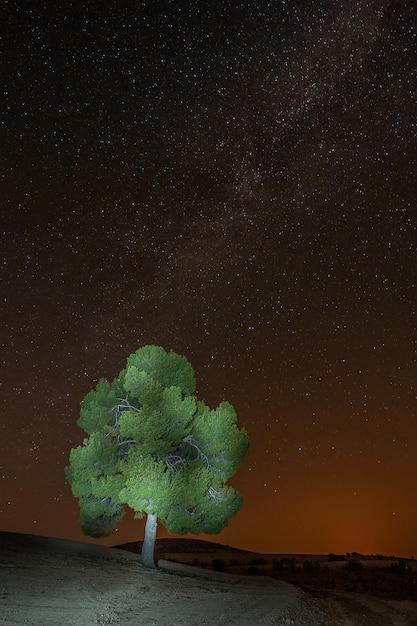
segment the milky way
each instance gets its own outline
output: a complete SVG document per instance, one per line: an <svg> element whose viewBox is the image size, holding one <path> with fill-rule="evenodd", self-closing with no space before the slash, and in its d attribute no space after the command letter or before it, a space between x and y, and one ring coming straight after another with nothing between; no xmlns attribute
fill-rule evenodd
<svg viewBox="0 0 417 626"><path fill-rule="evenodd" d="M288 552L371 551L409 555L416 551L415 523L417 333L416 258L416 7L406 1L212 2L209 7L197 2L84 3L14 3L1 8L2 78L1 170L3 231L2 383L4 404L1 437L1 528L80 539L77 507L63 476L70 452L84 437L76 425L80 401L101 376L112 380L137 348L150 342L186 355L196 370L199 395L213 406L225 398L233 404L251 439L251 451L234 481L245 497L244 507L219 539L248 549ZM119 537L132 540L142 533L139 521L128 520L120 526Z"/></svg>

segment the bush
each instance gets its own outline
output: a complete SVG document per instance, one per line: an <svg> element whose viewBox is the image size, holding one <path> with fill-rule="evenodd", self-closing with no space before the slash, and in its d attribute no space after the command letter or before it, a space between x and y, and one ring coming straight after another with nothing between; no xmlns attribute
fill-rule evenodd
<svg viewBox="0 0 417 626"><path fill-rule="evenodd" d="M348 561L344 567L348 570L354 572L358 572L363 570L364 566L362 562L358 559L354 558L354 559Z"/></svg>
<svg viewBox="0 0 417 626"><path fill-rule="evenodd" d="M273 570L278 573L278 572L282 572L287 571L294 572L296 569L296 564L295 559L283 558L278 560L274 559L273 564Z"/></svg>
<svg viewBox="0 0 417 626"><path fill-rule="evenodd" d="M220 559L213 559L212 561L212 565L215 570L218 571L224 571L226 566L226 562Z"/></svg>
<svg viewBox="0 0 417 626"><path fill-rule="evenodd" d="M306 573L310 574L317 573L320 569L320 563L317 561L313 561L307 560L303 562L303 571Z"/></svg>
<svg viewBox="0 0 417 626"><path fill-rule="evenodd" d="M406 559L399 559L395 564L390 565L390 570L394 573L402 575L409 574L411 571L410 565L408 563Z"/></svg>

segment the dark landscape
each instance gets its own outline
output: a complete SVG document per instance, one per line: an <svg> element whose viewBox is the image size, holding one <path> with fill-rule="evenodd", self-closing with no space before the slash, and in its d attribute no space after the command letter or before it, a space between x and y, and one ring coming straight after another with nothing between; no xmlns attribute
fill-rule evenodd
<svg viewBox="0 0 417 626"><path fill-rule="evenodd" d="M158 569L143 568L139 554L140 542L112 548L68 540L2 532L0 536L0 623L10 626L103 626L109 624L124 626L230 626L259 624L273 626L417 626L417 606L414 589L417 577L414 561L377 556L368 558L354 553L349 555L282 555L258 554L214 543L188 539L157 539L156 550Z"/></svg>
<svg viewBox="0 0 417 626"><path fill-rule="evenodd" d="M320 555L298 554L260 554L212 542L189 539L161 539L156 542L156 559L166 559L172 561L239 575L266 576L285 581L307 590L330 589L368 594L394 600L408 600L417 601L417 561L393 556L375 555L364 555L354 552L343 555L335 554ZM140 553L143 542L132 542L117 547L133 552Z"/></svg>

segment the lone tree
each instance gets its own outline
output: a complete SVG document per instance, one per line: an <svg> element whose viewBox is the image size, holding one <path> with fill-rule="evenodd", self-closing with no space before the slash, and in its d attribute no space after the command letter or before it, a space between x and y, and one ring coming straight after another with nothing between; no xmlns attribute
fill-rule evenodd
<svg viewBox="0 0 417 626"><path fill-rule="evenodd" d="M235 411L229 403L223 402L213 411L195 397L195 379L192 367L185 357L150 344L128 357L127 366L111 384L104 379L83 399L78 424L89 435L79 447L71 450L70 466L66 468L66 476L80 505L82 530L87 536L102 537L113 534L125 511L126 504L136 512L135 517L147 516L142 554L143 565L154 567L154 549L158 519L171 532L179 534L219 533L240 508L243 496L225 483L239 468L249 444L246 430L237 428Z"/></svg>

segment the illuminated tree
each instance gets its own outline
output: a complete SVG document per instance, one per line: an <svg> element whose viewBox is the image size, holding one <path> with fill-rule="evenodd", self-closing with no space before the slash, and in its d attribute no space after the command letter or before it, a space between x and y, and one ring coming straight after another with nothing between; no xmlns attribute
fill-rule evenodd
<svg viewBox="0 0 417 626"><path fill-rule="evenodd" d="M158 519L171 532L179 534L219 533L239 510L242 496L226 483L239 467L248 449L248 437L245 430L237 428L235 411L229 403L223 402L213 411L195 397L195 379L192 367L186 358L157 346L145 346L128 357L127 366L111 384L104 379L83 399L78 424L89 436L81 446L71 450L70 466L65 469L73 494L79 501L83 533L95 537L112 535L128 504L135 512L137 517L147 516L142 554L143 564L154 568L154 547Z"/></svg>

